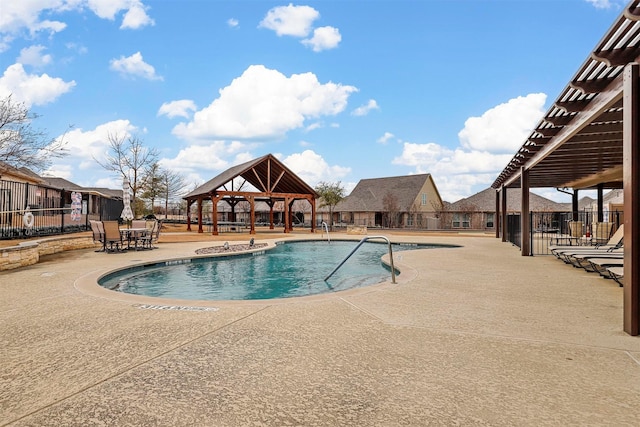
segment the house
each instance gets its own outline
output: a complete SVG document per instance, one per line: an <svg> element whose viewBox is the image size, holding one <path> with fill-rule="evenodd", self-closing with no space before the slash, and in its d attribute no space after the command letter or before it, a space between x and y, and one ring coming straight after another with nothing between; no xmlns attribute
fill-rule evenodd
<svg viewBox="0 0 640 427"><path fill-rule="evenodd" d="M496 191L490 187L473 195L449 204L439 213L442 229L493 230L497 224L495 215L496 211ZM529 195L530 210L537 212L557 213L568 212L566 204L556 202L533 193ZM521 208L521 189L515 188L507 192L507 213L519 213ZM540 227L551 226L551 224L540 224ZM552 218L549 223L555 222Z"/></svg>
<svg viewBox="0 0 640 427"><path fill-rule="evenodd" d="M367 179L361 180L347 197L335 206L333 222L360 226L377 227L397 227L402 228L409 227L435 229L439 227L436 213L441 209L443 202L430 173L413 175Z"/></svg>

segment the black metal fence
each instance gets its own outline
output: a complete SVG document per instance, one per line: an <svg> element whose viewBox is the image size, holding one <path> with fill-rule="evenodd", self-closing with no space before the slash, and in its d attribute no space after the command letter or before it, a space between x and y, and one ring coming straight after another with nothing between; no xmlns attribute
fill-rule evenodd
<svg viewBox="0 0 640 427"><path fill-rule="evenodd" d="M545 255L550 254L549 247L555 245L592 245L600 243L606 243L623 222L623 213L619 211L603 211L600 219L597 212L589 211L581 211L577 212L531 212L529 216L530 240L531 255ZM520 248L522 243L520 213L507 215L507 240Z"/></svg>
<svg viewBox="0 0 640 427"><path fill-rule="evenodd" d="M90 229L89 224L90 219L112 220L119 218L123 207L123 202L94 194L71 191L28 183L0 180L0 239L10 239L37 236L45 236L79 232Z"/></svg>

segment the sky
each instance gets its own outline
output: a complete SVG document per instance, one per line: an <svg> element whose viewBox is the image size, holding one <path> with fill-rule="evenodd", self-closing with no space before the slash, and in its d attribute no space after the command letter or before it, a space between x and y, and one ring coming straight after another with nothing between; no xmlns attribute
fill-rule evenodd
<svg viewBox="0 0 640 427"><path fill-rule="evenodd" d="M40 174L64 178L82 186L121 188L121 178L100 166L109 152L109 136L139 138L144 146L159 151L159 166L183 175L187 192L235 165L271 153L310 185L339 182L349 193L361 179L430 173L443 200L453 202L489 188L627 4L622 0L345 0L286 2L259 0L0 0L0 95L25 104L37 117L31 125L53 139L64 138L69 155L55 160ZM570 202L570 197L553 189L537 189L537 193L559 202Z"/></svg>

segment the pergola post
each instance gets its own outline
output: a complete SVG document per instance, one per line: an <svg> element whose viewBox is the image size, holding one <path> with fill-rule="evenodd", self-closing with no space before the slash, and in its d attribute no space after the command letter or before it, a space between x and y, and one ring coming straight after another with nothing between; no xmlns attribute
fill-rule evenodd
<svg viewBox="0 0 640 427"><path fill-rule="evenodd" d="M501 212L500 207L500 192L496 190L495 209L495 216L494 223L495 233L495 237L498 238L500 237L500 230L499 226L500 222L500 216Z"/></svg>
<svg viewBox="0 0 640 427"><path fill-rule="evenodd" d="M529 193L530 189L529 182L529 172L525 167L521 167L521 256L531 256L530 233Z"/></svg>
<svg viewBox="0 0 640 427"><path fill-rule="evenodd" d="M501 222L502 234L502 242L507 242L507 188L503 185L501 188L501 194L502 200L501 198L502 205L501 218L502 218Z"/></svg>
<svg viewBox="0 0 640 427"><path fill-rule="evenodd" d="M623 103L623 176L624 210L624 284L623 296L624 331L633 336L640 335L640 225L637 220L640 216L640 75L640 63L629 63L624 70Z"/></svg>
<svg viewBox="0 0 640 427"><path fill-rule="evenodd" d="M604 209L603 198L603 189L604 187L602 183L597 184L597 222L603 222L604 218L603 207Z"/></svg>

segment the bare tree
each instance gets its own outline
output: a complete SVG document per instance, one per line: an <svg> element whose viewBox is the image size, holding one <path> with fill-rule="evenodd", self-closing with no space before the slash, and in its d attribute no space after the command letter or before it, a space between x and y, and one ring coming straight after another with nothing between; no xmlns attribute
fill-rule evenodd
<svg viewBox="0 0 640 427"><path fill-rule="evenodd" d="M102 167L110 171L118 173L122 177L128 178L132 196L132 205L134 208L134 217L136 214L136 198L139 191L143 188L144 184L143 176L145 169L156 163L159 155L157 150L148 148L144 146L142 140L135 136L122 136L115 134L109 134L108 136L110 151L103 162L96 160Z"/></svg>
<svg viewBox="0 0 640 427"><path fill-rule="evenodd" d="M162 170L161 176L162 178L162 185L164 192L163 196L164 200L165 210L165 219L167 218L168 206L170 199L178 197L185 193L185 179L183 175L179 173L168 170Z"/></svg>
<svg viewBox="0 0 640 427"><path fill-rule="evenodd" d="M383 197L383 208L387 216L388 224L389 228L393 228L396 226L397 218L399 212L398 199L393 193L387 192Z"/></svg>
<svg viewBox="0 0 640 427"><path fill-rule="evenodd" d="M64 136L56 139L49 139L44 131L32 127L32 122L40 116L31 112L24 103L14 102L11 95L4 98L0 99L0 173L8 166L17 168L24 167L37 171L41 171L51 164L53 159L62 157L68 154L65 145Z"/></svg>
<svg viewBox="0 0 640 427"><path fill-rule="evenodd" d="M142 181L142 186L141 199L149 201L150 209L150 213L154 214L155 201L167 192L164 187L163 171L157 162L156 162L145 169Z"/></svg>

